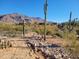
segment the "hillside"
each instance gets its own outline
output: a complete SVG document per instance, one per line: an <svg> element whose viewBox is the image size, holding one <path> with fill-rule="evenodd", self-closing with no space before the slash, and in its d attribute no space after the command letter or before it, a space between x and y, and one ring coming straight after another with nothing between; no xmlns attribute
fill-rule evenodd
<svg viewBox="0 0 79 59"><path fill-rule="evenodd" d="M0 22L13 23L21 23L24 19L26 24L27 23L33 21L40 22L44 22L44 20L42 18L38 17L32 17L23 15L16 13L11 14L1 15L0 16Z"/></svg>

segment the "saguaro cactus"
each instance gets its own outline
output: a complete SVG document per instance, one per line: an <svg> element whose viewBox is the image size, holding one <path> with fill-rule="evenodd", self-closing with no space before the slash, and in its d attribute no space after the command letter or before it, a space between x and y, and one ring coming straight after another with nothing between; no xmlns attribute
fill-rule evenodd
<svg viewBox="0 0 79 59"><path fill-rule="evenodd" d="M46 40L46 25L47 13L47 7L48 5L47 0L45 0L44 9L45 20L44 21L44 40Z"/></svg>
<svg viewBox="0 0 79 59"><path fill-rule="evenodd" d="M71 24L72 20L71 22L72 14L72 12L70 12L69 23L68 22L68 27L69 33L72 29L72 25Z"/></svg>
<svg viewBox="0 0 79 59"><path fill-rule="evenodd" d="M71 22L72 12L70 12L70 16L69 23L69 31L71 28Z"/></svg>

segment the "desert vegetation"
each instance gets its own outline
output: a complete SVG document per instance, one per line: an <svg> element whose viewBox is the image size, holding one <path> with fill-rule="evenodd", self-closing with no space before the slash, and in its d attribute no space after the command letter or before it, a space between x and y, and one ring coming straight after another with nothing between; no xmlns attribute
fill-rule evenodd
<svg viewBox="0 0 79 59"><path fill-rule="evenodd" d="M79 39L78 41L79 37L78 38L79 34L78 31L79 33L79 26L78 22L79 22L78 20L74 21L76 20L72 20L70 24L69 20L68 22L66 22L58 24L51 23L53 24L47 23L46 25L46 29L47 27L46 32L46 36L51 36L53 38L58 38L58 37L62 39L64 39L62 40L66 42L65 43L63 42L61 46L62 46L69 49L70 50L72 50L70 51L74 53L72 54L79 55L79 50L78 52L79 46ZM0 35L10 37L17 37L20 36L18 37L22 36L23 28L23 24L22 23L18 24L14 24L4 23L0 23L0 29L1 27L0 32L1 30L0 34L1 33ZM26 35L28 32L34 32L42 36L44 33L44 23L39 23L34 21L30 24L25 23L24 25L26 27L24 29ZM3 44L3 42L1 45L1 49Z"/></svg>
<svg viewBox="0 0 79 59"><path fill-rule="evenodd" d="M0 22L0 34L1 38L0 41L0 46L1 50L4 49L2 50L6 49L4 50L9 49L15 49L15 53L14 51L12 55L10 58L14 58L15 59L18 51L21 52L23 48L23 51L27 51L25 50L30 51L23 54L23 55L25 54L31 56L31 58L34 56L35 58L38 58L37 55L40 54L40 58L41 59L42 58L64 58L62 59L67 58L67 59L69 58L73 59L76 58L78 59L79 53L79 39L78 41L79 37L79 21L76 17L76 19L70 21L70 20L66 22L61 23L47 22L46 25L46 38L45 42L43 39L44 39L43 35L44 37L44 24L45 26L44 22L40 22L35 20L33 20L30 22L26 22L26 21L19 23L12 23ZM2 37L8 37L4 39ZM31 53L32 51L32 55L30 55ZM16 58L20 58L19 56ZM24 34L24 39L23 37ZM36 55L35 57L34 55ZM26 57L28 57L27 55ZM50 52L47 52L48 51Z"/></svg>

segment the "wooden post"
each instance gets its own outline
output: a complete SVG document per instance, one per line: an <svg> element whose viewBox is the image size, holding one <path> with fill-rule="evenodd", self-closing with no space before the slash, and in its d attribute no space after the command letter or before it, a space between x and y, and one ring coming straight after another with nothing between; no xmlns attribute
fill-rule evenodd
<svg viewBox="0 0 79 59"><path fill-rule="evenodd" d="M23 39L25 36L25 30L24 19L23 22Z"/></svg>

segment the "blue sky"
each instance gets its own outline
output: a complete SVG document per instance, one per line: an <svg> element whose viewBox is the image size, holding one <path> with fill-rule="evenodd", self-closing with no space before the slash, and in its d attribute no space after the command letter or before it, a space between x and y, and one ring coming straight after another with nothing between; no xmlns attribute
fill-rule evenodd
<svg viewBox="0 0 79 59"><path fill-rule="evenodd" d="M29 16L38 17L44 18L44 14L43 10L44 0L0 0L0 14L7 14L14 13L18 13ZM72 19L77 18L75 17L79 18L79 0L48 0L48 16L47 14L48 21L59 22L61 22L68 21L69 17L69 12L72 11L73 13Z"/></svg>

